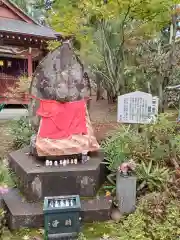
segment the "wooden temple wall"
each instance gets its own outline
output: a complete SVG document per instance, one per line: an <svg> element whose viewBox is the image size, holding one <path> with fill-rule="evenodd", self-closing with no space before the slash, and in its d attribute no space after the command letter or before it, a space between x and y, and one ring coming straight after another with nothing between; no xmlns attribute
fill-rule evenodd
<svg viewBox="0 0 180 240"><path fill-rule="evenodd" d="M19 77L26 76L28 77L28 60L26 57L26 53L23 55L8 56L5 54L0 53L0 103L13 104L27 104L28 102L27 95L25 94L19 94L16 90L18 86L18 81ZM34 60L32 60L32 71L34 72L38 64L38 60L40 60L41 59L37 59L38 53L37 49L35 52L35 50L32 52L37 54L33 56ZM40 56L40 52L39 50L39 54Z"/></svg>

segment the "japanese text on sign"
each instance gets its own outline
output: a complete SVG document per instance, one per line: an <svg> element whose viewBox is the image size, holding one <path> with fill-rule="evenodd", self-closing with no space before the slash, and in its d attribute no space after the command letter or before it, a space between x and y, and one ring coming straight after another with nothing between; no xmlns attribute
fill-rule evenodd
<svg viewBox="0 0 180 240"><path fill-rule="evenodd" d="M71 220L72 219L69 219L65 221L65 226L71 226L72 225Z"/></svg>
<svg viewBox="0 0 180 240"><path fill-rule="evenodd" d="M50 222L49 225L50 226L54 227L52 228L57 228L59 224L59 221L58 220L54 220L53 222L52 220L52 225Z"/></svg>
<svg viewBox="0 0 180 240"><path fill-rule="evenodd" d="M153 114L152 110L153 98L151 94L146 93L138 91L136 92L135 92L123 95L118 97L118 113L117 120L118 122L129 123L139 123L144 124L149 123L150 119Z"/></svg>
<svg viewBox="0 0 180 240"><path fill-rule="evenodd" d="M53 220L51 224L50 222L48 225L54 227L52 228L57 228L60 223L58 220ZM67 219L66 221L65 219L64 225L67 226L71 226L72 224L72 223L71 219Z"/></svg>

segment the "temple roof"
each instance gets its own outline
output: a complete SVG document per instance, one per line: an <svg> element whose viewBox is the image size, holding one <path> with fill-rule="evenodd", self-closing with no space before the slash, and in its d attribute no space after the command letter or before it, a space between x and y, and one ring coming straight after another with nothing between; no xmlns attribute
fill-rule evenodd
<svg viewBox="0 0 180 240"><path fill-rule="evenodd" d="M24 22L19 20L9 19L0 18L0 32L11 33L21 34L33 36L42 37L51 39L55 39L58 34L58 33L53 30L50 28L39 25Z"/></svg>
<svg viewBox="0 0 180 240"><path fill-rule="evenodd" d="M27 36L33 36L50 39L55 39L61 34L59 34L52 29L46 26L43 26L37 22L32 18L26 14L26 13L10 0L0 0L0 33L13 34L22 34Z"/></svg>

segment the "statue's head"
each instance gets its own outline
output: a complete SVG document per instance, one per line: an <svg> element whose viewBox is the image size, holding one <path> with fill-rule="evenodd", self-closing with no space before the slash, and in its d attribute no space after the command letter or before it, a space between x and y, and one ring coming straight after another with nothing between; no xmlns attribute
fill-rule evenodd
<svg viewBox="0 0 180 240"><path fill-rule="evenodd" d="M84 69L82 64L74 52L69 42L64 42L61 46L57 48L53 51L48 54L38 66L34 75L33 81L35 82L34 85L37 89L37 93L38 97L45 99L51 99L59 101L74 101L89 97L88 96L88 85L86 79L87 72L84 75Z"/></svg>
<svg viewBox="0 0 180 240"><path fill-rule="evenodd" d="M85 74L83 65L79 59L74 52L69 41L64 41L61 46L50 52L48 54L40 63L37 68L35 72L32 80L32 84L30 94L38 98L45 99L49 99L58 101L62 102L71 101L76 101L85 98L87 99L89 96L89 92L90 86L87 80L88 77L86 72ZM33 99L29 109L30 117L36 119L36 112L38 105L38 101L34 100ZM38 125L36 124L31 121L32 125Z"/></svg>

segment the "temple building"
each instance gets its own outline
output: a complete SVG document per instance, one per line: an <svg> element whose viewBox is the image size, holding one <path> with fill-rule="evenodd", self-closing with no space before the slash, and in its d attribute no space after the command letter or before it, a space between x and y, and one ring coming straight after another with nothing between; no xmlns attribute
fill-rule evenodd
<svg viewBox="0 0 180 240"><path fill-rule="evenodd" d="M34 20L13 3L9 0L0 0L0 102L4 102L7 104L21 104L27 101L21 97L14 94L10 93L9 89L16 89L17 84L19 77L26 77L30 79L36 67L43 57L48 53L47 46L48 41L53 40L59 40L60 35L50 28L41 25Z"/></svg>

